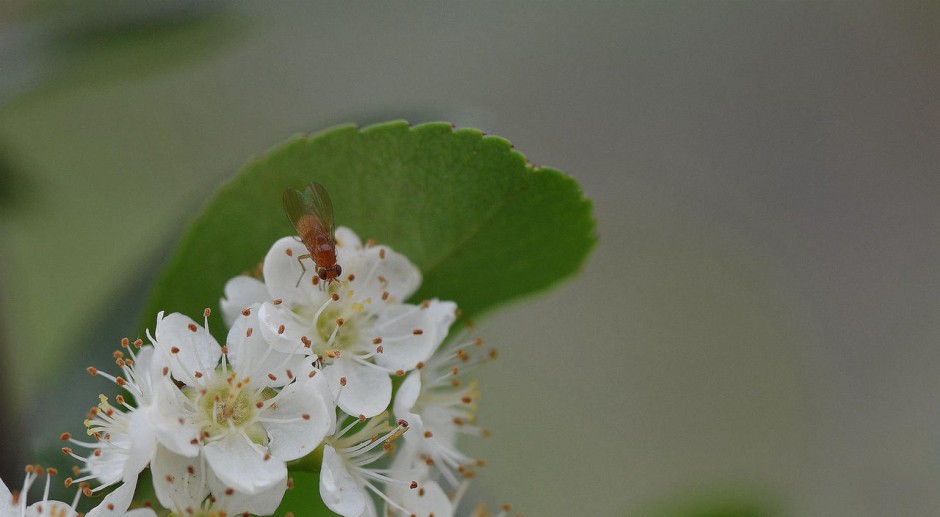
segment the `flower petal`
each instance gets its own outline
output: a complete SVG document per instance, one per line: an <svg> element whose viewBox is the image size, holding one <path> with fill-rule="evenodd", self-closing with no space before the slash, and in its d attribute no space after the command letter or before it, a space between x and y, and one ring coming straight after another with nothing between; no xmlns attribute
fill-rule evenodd
<svg viewBox="0 0 940 517"><path fill-rule="evenodd" d="M349 286L354 289L358 298L371 297L375 300L379 300L387 290L389 294L385 302L402 302L414 293L420 285L422 280L420 271L404 256L383 245L377 245L365 249L358 253L340 254L337 260L344 260L341 264L345 275L354 274L356 279Z"/></svg>
<svg viewBox="0 0 940 517"><path fill-rule="evenodd" d="M140 473L149 463L154 454L157 441L156 434L150 417L153 407L142 407L133 412L130 416L130 422L128 428L128 432L130 436L130 446L126 463L124 467L123 479L126 483L132 477L136 480Z"/></svg>
<svg viewBox="0 0 940 517"><path fill-rule="evenodd" d="M195 373L200 372L203 376L215 370L221 355L221 349L216 341L207 330L188 317L177 312L164 317L159 313L155 333L156 342L155 347L170 358L169 365L174 378L191 386L196 385Z"/></svg>
<svg viewBox="0 0 940 517"><path fill-rule="evenodd" d="M335 425L335 406L324 375L310 367L309 371L316 372L312 378L304 374L280 392L263 411L260 417L269 436L269 448L272 455L285 461L293 460L304 456L315 450Z"/></svg>
<svg viewBox="0 0 940 517"><path fill-rule="evenodd" d="M123 516L133 500L137 483L137 477L135 476L128 479L116 489L110 493L94 508L87 513L87 517L114 517ZM35 515L60 515L51 508ZM61 515L75 515L74 512L67 511L69 507L59 502L65 507L65 511L61 512ZM30 515L29 510L26 515Z"/></svg>
<svg viewBox="0 0 940 517"><path fill-rule="evenodd" d="M155 393L160 402L151 407L151 419L157 439L161 444L176 453L190 458L199 454L198 440L200 427L195 421L195 417L187 408L191 401L166 377L161 377L161 381L155 387Z"/></svg>
<svg viewBox="0 0 940 517"><path fill-rule="evenodd" d="M209 493L209 488L205 481L204 460L200 457L187 457L179 455L164 447L158 446L151 466L154 488L159 502L165 507L178 514L182 514L188 509L196 509L201 507L202 502Z"/></svg>
<svg viewBox="0 0 940 517"><path fill-rule="evenodd" d="M339 396L337 404L347 414L355 416L362 415L369 417L377 415L387 408L391 399L391 381L388 374L378 369L360 364L340 356L334 363L323 370L328 382L330 390L334 397ZM346 386L341 388L340 378L346 377Z"/></svg>
<svg viewBox="0 0 940 517"><path fill-rule="evenodd" d="M14 504L13 497L11 492L4 482L0 479L0 516L6 517L7 516L17 516L18 506Z"/></svg>
<svg viewBox="0 0 940 517"><path fill-rule="evenodd" d="M226 485L210 472L208 482L210 489L216 500L214 507L219 511L211 515L223 515L220 511L224 510L224 515L238 515L248 513L256 515L269 515L273 514L281 502L287 487L287 478L267 489L251 495L235 490L229 493Z"/></svg>
<svg viewBox="0 0 940 517"><path fill-rule="evenodd" d="M302 343L298 340L296 348L297 353L285 353L274 348L264 336L260 329L259 314L260 304L255 304L250 307L248 316L240 315L231 327L226 341L228 349L227 357L234 370L244 377L250 377L254 383L268 387L280 387L290 382L292 375L299 373L309 361ZM268 374L274 375L273 380ZM294 372L288 376L288 371ZM253 332L248 333L250 327Z"/></svg>
<svg viewBox="0 0 940 517"><path fill-rule="evenodd" d="M272 303L263 303L258 310L258 324L260 332L270 345L276 350L286 353L306 353L303 342L303 338L315 340L316 331L309 322L304 321L293 312L282 304L277 306Z"/></svg>
<svg viewBox="0 0 940 517"><path fill-rule="evenodd" d="M412 370L418 362L426 361L446 337L448 328L455 318L456 305L452 302L442 302L436 301L428 304L427 308L411 305L397 305L391 306L379 316L374 326L374 332L381 337L384 349L383 353L375 356L375 362L392 370Z"/></svg>
<svg viewBox="0 0 940 517"><path fill-rule="evenodd" d="M131 510L125 513L123 517L157 517L156 513L153 509L148 507L144 507Z"/></svg>
<svg viewBox="0 0 940 517"><path fill-rule="evenodd" d="M453 504L439 484L432 480L428 480L419 483L419 488L412 489L406 484L390 484L387 489L387 495L393 500L409 511L413 515L417 517L439 517L452 516L454 512Z"/></svg>
<svg viewBox="0 0 940 517"><path fill-rule="evenodd" d="M319 482L320 495L323 501L329 509L345 517L358 517L366 511L366 506L372 503L364 488L348 471L341 456L329 445L324 445Z"/></svg>
<svg viewBox="0 0 940 517"><path fill-rule="evenodd" d="M396 419L404 419L411 423L407 415L413 415L413 409L420 394L421 384L420 371L413 371L404 379L396 393L393 408ZM409 435L415 433L405 433Z"/></svg>
<svg viewBox="0 0 940 517"><path fill-rule="evenodd" d="M24 517L78 517L78 514L72 509L70 505L59 501L49 500L44 501L39 501L27 507L25 512ZM123 512L119 513L107 514L96 514L99 515L123 515ZM18 512L10 515L12 516L19 516Z"/></svg>
<svg viewBox="0 0 940 517"><path fill-rule="evenodd" d="M238 491L253 495L270 488L286 479L287 469L284 461L269 455L266 448L251 442L243 435L236 433L227 433L224 437L204 446L203 450L209 466L222 483Z"/></svg>
<svg viewBox="0 0 940 517"><path fill-rule="evenodd" d="M266 255L263 267L263 273L267 289L271 299L280 299L290 307L297 305L307 305L311 303L314 292L319 290L312 286L311 281L316 274L313 260L305 258L302 266L298 258L309 253L305 246L294 237L284 237L275 242Z"/></svg>
<svg viewBox="0 0 940 517"><path fill-rule="evenodd" d="M224 287L224 296L220 301L224 322L230 327L244 309L254 304L263 302L271 299L265 284L258 279L244 275L231 278Z"/></svg>
<svg viewBox="0 0 940 517"><path fill-rule="evenodd" d="M335 234L337 249L337 253L351 253L361 251L363 246L359 237L350 228L340 226L335 229Z"/></svg>

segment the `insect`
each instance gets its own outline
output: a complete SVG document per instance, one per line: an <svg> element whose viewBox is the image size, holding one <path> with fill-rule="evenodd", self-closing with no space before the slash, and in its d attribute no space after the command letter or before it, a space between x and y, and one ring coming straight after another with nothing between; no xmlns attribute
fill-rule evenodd
<svg viewBox="0 0 940 517"><path fill-rule="evenodd" d="M284 189L283 203L287 216L309 253L299 256L298 260L304 270L297 282L298 286L307 270L302 259L312 259L316 265L316 274L322 280L329 282L336 280L343 271L336 258L336 243L334 233L334 217L332 203L324 186L312 181L301 191L291 188Z"/></svg>

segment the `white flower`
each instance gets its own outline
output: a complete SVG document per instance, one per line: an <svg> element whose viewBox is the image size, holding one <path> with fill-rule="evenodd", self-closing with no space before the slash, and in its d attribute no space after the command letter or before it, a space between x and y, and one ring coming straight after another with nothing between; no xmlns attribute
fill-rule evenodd
<svg viewBox="0 0 940 517"><path fill-rule="evenodd" d="M179 455L158 445L158 453L152 464L154 487L157 497L161 504L176 515L197 515L222 517L228 515L247 513L258 515L271 515L279 505L287 487L286 478L267 489L252 495L245 494L227 486L207 467L204 455L191 458Z"/></svg>
<svg viewBox="0 0 940 517"><path fill-rule="evenodd" d="M203 455L214 476L223 484L245 494L257 495L283 483L288 475L285 462L299 458L313 451L335 424L335 408L324 376L315 370L304 355L279 352L271 347L256 330L258 325L256 311L249 309L248 315L240 318L230 330L225 353L206 329L181 314L159 315L153 340L156 348L168 356L169 372L183 385L181 390L169 382L160 393L156 431L160 443L174 453L189 458Z"/></svg>
<svg viewBox="0 0 940 517"><path fill-rule="evenodd" d="M457 473L468 476L473 472L469 467L480 462L463 454L456 448L458 435L486 436L489 432L475 424L475 415L479 393L476 387L476 381L466 381L463 377L467 371L495 356L493 351L485 352L479 349L482 345L482 340L477 339L446 346L440 350L420 369L410 373L400 386L394 402L394 413L397 418L408 421L412 429L405 437L406 442L413 446L416 454L426 463L436 467L453 488L459 484Z"/></svg>
<svg viewBox="0 0 940 517"><path fill-rule="evenodd" d="M42 517L46 516L61 517L78 517L75 507L82 492L77 492L71 505L57 501L49 500L50 480L56 473L55 469L44 469L38 466L28 466L26 470L27 473L21 490L15 494L0 480L0 517ZM47 477L42 500L27 506L27 494L34 481L43 475L47 475Z"/></svg>
<svg viewBox="0 0 940 517"><path fill-rule="evenodd" d="M308 352L316 355L325 362L324 372L328 377L339 407L348 414L374 416L385 410L390 402L392 385L390 375L402 375L427 359L446 337L449 326L455 319L456 305L452 302L432 300L416 305L401 303L417 290L421 280L420 271L403 256L384 246L364 246L350 229L340 228L336 231L338 260L346 276L326 285L313 275L308 276L311 280L297 283L304 271L297 258L307 252L304 246L292 237L282 238L274 244L265 258L263 271L267 296L263 296L259 282L245 277L233 278L226 287L226 298L222 303L228 318L235 320L235 311L249 302L263 302L258 312L262 333L274 349L286 353ZM340 390L340 379L346 379L345 387Z"/></svg>
<svg viewBox="0 0 940 517"><path fill-rule="evenodd" d="M403 507L388 497L377 485L406 484L415 489L416 484L395 479L389 475L389 470L377 468L371 465L384 456L384 451L390 449L392 442L407 431L407 423L402 421L395 427L391 429L383 415L367 421L363 418L354 419L344 428L336 433L324 444L319 483L321 498L328 508L344 517L376 517L376 511L370 492L381 498L392 508L407 513Z"/></svg>
<svg viewBox="0 0 940 517"><path fill-rule="evenodd" d="M85 457L75 453L71 447L66 447L62 450L85 464L78 471L83 477L65 480L67 484L96 480L101 483L91 491L96 492L118 483L123 483L115 498L130 490L131 497L139 475L152 459L156 443L152 416L154 411L155 393L154 382L168 382L159 374L163 364L151 346L142 346L139 340L131 346L125 338L122 345L129 357L122 350L115 353L116 362L124 375L117 377L93 368L87 370L94 375L107 378L122 388L134 398L136 406L131 404L122 394L116 397L116 405L111 404L106 396L100 395L98 406L91 410L91 417L85 421L88 434L95 437L95 442L87 442L74 439L67 432L61 438L75 446L93 450Z"/></svg>

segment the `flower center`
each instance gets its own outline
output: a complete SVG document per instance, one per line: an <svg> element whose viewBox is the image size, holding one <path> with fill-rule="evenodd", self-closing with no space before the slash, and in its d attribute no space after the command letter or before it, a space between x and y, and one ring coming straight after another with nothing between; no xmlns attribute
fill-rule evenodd
<svg viewBox="0 0 940 517"><path fill-rule="evenodd" d="M349 350L361 343L360 335L368 329L371 318L362 302L354 302L349 299L352 291L345 293L346 298L328 300L311 318L320 343L324 350L317 351L324 352L330 350Z"/></svg>
<svg viewBox="0 0 940 517"><path fill-rule="evenodd" d="M239 428L245 431L254 442L264 444L267 439L261 423L256 421L257 408L267 397L265 391L254 389L248 384L247 379L239 379L235 372L230 372L226 379L219 375L217 381L201 393L198 402L198 406L202 412L203 431L210 436L226 432L233 428Z"/></svg>

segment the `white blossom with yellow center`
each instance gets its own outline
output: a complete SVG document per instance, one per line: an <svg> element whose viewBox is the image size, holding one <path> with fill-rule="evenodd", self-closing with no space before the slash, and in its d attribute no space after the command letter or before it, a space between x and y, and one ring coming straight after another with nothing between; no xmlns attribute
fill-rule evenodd
<svg viewBox="0 0 940 517"><path fill-rule="evenodd" d="M308 253L303 244L290 237L279 239L267 254L263 265L264 283L249 277L237 277L228 282L222 304L226 319L236 324L243 309L250 304L261 303L258 313L262 334L274 350L286 353L309 353L321 361L331 389L340 408L349 415L370 417L385 411L390 403L392 387L391 376L404 374L426 361L444 339L456 317L456 304L448 301L430 300L417 304L402 303L417 290L421 282L421 273L407 258L383 245L366 245L348 228L340 228L336 231L338 263L343 267L344 276L328 284L311 274L309 265L303 266L298 258Z"/></svg>
<svg viewBox="0 0 940 517"><path fill-rule="evenodd" d="M168 357L165 374L170 374L181 387L173 383L161 383L154 420L157 437L161 445L176 454L188 458L203 456L213 476L225 486L242 493L256 496L285 482L287 474L286 462L302 457L316 449L335 423L335 406L323 374L313 367L305 354L279 352L269 345L258 328L257 306L251 306L231 328L224 351L206 329L181 314L159 315L153 342L158 351Z"/></svg>

